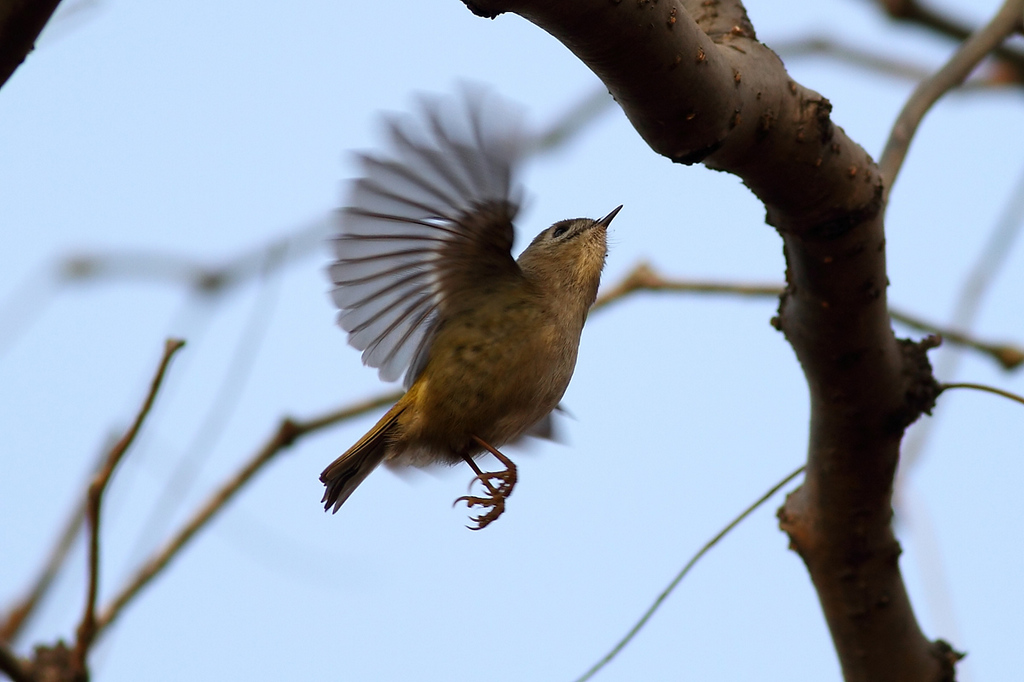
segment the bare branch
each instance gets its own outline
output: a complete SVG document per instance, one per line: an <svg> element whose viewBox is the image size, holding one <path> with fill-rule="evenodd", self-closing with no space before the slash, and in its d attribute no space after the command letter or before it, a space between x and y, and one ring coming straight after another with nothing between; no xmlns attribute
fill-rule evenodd
<svg viewBox="0 0 1024 682"><path fill-rule="evenodd" d="M66 561L74 542L82 528L85 521L88 484L85 484L81 498L70 511L42 569L24 595L8 612L5 619L0 625L0 640L14 641L27 621L53 584L54 580ZM98 449L96 459L89 471L88 480L92 479L100 469L119 436L113 436Z"/></svg>
<svg viewBox="0 0 1024 682"><path fill-rule="evenodd" d="M964 23L940 13L932 8L921 4L918 0L874 0L893 19L918 25L959 42L964 40L977 30ZM1024 53L1012 46L1000 46L993 51L993 55L1010 67L1015 72L1012 78L1007 78L1008 81L1019 82L1024 78Z"/></svg>
<svg viewBox="0 0 1024 682"><path fill-rule="evenodd" d="M630 294L642 291L667 291L697 293L713 293L760 297L777 297L783 293L783 287L778 284L748 284L671 279L666 278L659 273L647 262L640 262L617 284L611 286L602 291L592 308L595 312L613 303L621 300Z"/></svg>
<svg viewBox="0 0 1024 682"><path fill-rule="evenodd" d="M786 41L772 41L771 46L784 60L813 55L825 56L882 75L898 79L919 82L932 74L934 70L923 65L876 52L856 45L847 44L836 38L829 36L812 36ZM1011 79L999 69L982 76L965 80L959 91L988 89L995 87L1021 83L1016 72Z"/></svg>
<svg viewBox="0 0 1024 682"><path fill-rule="evenodd" d="M102 611L96 622L96 636L100 635L153 578L157 576L195 535L204 526L243 488L245 484L282 450L288 448L301 437L359 415L379 407L392 404L401 397L401 393L391 393L374 398L304 421L298 421L287 418L282 421L274 434L236 474L211 495L192 517L164 546L151 556Z"/></svg>
<svg viewBox="0 0 1024 682"><path fill-rule="evenodd" d="M34 682L32 677L26 669L24 664L8 646L4 639L0 639L0 672L7 676L13 682Z"/></svg>
<svg viewBox="0 0 1024 682"><path fill-rule="evenodd" d="M762 297L777 297L783 294L785 288L777 284L749 284L670 279L658 273L647 263L641 262L620 282L604 291L595 303L593 310L597 311L636 292L645 291L657 292L704 293ZM892 319L913 328L940 336L949 343L969 348L990 356L1002 365L1003 369L1012 370L1024 365L1024 350L1011 344L981 341L964 332L933 323L897 309L889 308Z"/></svg>
<svg viewBox="0 0 1024 682"><path fill-rule="evenodd" d="M797 39L781 41L772 41L771 46L783 59L813 55L825 55L850 64L858 66L870 71L904 80L918 81L927 77L932 71L923 65L876 53L858 46L846 44L831 36L822 36L813 35Z"/></svg>
<svg viewBox="0 0 1024 682"><path fill-rule="evenodd" d="M611 651L575 682L585 682L590 679L606 665L632 640L698 561L730 532L776 493L805 470L805 466L800 466L776 484L737 516L712 538L702 546L677 574L669 584L658 596L653 603L629 632L615 645Z"/></svg>
<svg viewBox="0 0 1024 682"><path fill-rule="evenodd" d="M1020 0L1007 0L989 23L966 40L942 69L916 88L895 122L879 163L879 169L886 181L886 188L883 199L887 200L904 160L914 135L925 114L939 98L951 89L961 84L986 55L990 53L1010 35L1020 28L1022 20L1022 4Z"/></svg>
<svg viewBox="0 0 1024 682"><path fill-rule="evenodd" d="M244 251L220 264L213 264L189 257L163 253L136 252L83 254L66 257L59 268L64 281L77 281L111 279L163 281L184 285L205 294L218 294L259 276L265 276L321 247L331 228L331 216L325 216L268 243Z"/></svg>
<svg viewBox="0 0 1024 682"><path fill-rule="evenodd" d="M1024 404L1024 397L1014 393L1001 389L982 384L967 382L955 382L953 383L944 383L940 385L940 390L943 392L950 389L970 389L978 391L991 393L1011 400L1019 403Z"/></svg>
<svg viewBox="0 0 1024 682"><path fill-rule="evenodd" d="M215 446L241 399L249 376L270 326L270 322L277 302L281 279L271 279L286 254L267 254L258 294L254 300L247 320L239 332L231 357L220 380L220 385L212 391L211 407L187 442L173 470L164 480L163 488L153 503L137 537L131 556L145 556L153 548L155 540L163 536L167 529L167 524L185 498L202 465L208 460L209 451Z"/></svg>
<svg viewBox="0 0 1024 682"><path fill-rule="evenodd" d="M90 530L88 594L84 612L78 629L74 658L77 670L85 671L85 660L95 636L97 629L95 609L97 599L99 571L99 526L102 498L115 469L134 440L142 424L152 407L170 361L177 350L184 346L184 341L170 338L165 344L164 353L145 400L135 420L124 435L109 453L103 466L91 482L88 493L86 515Z"/></svg>
<svg viewBox="0 0 1024 682"><path fill-rule="evenodd" d="M1024 170L1023 168L998 219L960 289L950 321L950 326L966 334L971 330L982 302L999 272L1003 269L1024 224ZM931 420L923 423L912 432L904 444L899 478L904 478L914 465L921 457L935 422ZM961 356L954 349L940 349L935 365L935 375L946 379L955 377ZM1024 351L1010 346L994 346L990 348L1006 369L1013 369L1024 363ZM955 340L949 332L938 332L946 338ZM898 479L897 490L901 487Z"/></svg>
<svg viewBox="0 0 1024 682"><path fill-rule="evenodd" d="M1010 344L1003 344L984 342L976 339L967 333L926 321L907 313L890 309L890 313L893 319L913 328L941 336L943 341L947 341L952 344L975 350L990 356L998 362L1005 370L1013 370L1024 364L1024 350Z"/></svg>
<svg viewBox="0 0 1024 682"><path fill-rule="evenodd" d="M52 585L54 579L66 560L71 548L81 529L85 516L85 506L84 501L75 506L68 518L43 568L25 594L10 610L0 628L0 641L13 641Z"/></svg>

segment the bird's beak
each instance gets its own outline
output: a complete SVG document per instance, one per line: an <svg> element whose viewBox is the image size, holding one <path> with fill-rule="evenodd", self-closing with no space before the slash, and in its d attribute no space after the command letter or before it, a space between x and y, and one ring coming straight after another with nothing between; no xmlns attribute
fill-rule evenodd
<svg viewBox="0 0 1024 682"><path fill-rule="evenodd" d="M620 205L603 218L597 222L598 224L604 227L608 227L614 218L623 207L624 206Z"/></svg>

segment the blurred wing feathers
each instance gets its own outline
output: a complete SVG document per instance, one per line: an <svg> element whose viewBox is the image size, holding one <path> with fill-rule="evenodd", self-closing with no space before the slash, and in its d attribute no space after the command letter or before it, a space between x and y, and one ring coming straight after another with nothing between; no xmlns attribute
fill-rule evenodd
<svg viewBox="0 0 1024 682"><path fill-rule="evenodd" d="M387 121L390 156L359 155L361 176L352 186L348 206L341 211L339 235L333 241L334 262L329 269L334 303L340 308L339 325L349 333L349 343L363 352L363 362L378 369L382 380L396 380L407 368L406 385L412 384L421 369L438 320L444 314L447 301L486 280L521 274L511 255L514 219L519 207L518 193L513 186L513 170L523 147L518 117L510 106L480 93L466 94L461 101L423 101L419 120L393 118Z"/></svg>

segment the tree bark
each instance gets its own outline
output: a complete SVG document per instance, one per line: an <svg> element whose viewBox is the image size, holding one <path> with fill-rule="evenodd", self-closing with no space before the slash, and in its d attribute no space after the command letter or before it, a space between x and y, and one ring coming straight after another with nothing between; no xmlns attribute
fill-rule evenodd
<svg viewBox="0 0 1024 682"><path fill-rule="evenodd" d="M492 17L507 11L519 14L557 38L600 77L652 150L682 164L697 163L738 175L766 205L766 220L784 239L787 285L773 324L785 334L802 366L810 392L811 414L806 479L779 510L781 525L805 563L818 594L847 682L934 682L954 680L957 655L945 642L930 642L919 629L898 566L900 548L892 530L891 495L904 428L933 406L938 389L925 353L932 343L917 344L894 337L887 312L883 180L870 156L831 121L829 100L789 79L780 59L757 39L744 7L737 1L596 0L464 0L475 14Z"/></svg>

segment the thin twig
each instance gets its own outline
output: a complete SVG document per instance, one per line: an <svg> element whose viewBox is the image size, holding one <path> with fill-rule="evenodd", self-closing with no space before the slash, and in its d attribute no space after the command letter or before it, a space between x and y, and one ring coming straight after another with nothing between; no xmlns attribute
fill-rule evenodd
<svg viewBox="0 0 1024 682"><path fill-rule="evenodd" d="M907 81L918 82L928 77L934 70L917 63L903 60L891 55L874 52L867 48L843 42L835 37L824 35L811 35L798 39L774 41L770 43L772 50L785 60L813 55L819 55L832 58L881 75ZM966 80L958 91L980 91L1015 83L1020 84L1020 79L1010 79L999 70L994 70L990 73Z"/></svg>
<svg viewBox="0 0 1024 682"><path fill-rule="evenodd" d="M23 663L8 646L5 640L0 639L0 671L14 682L33 682L31 675L26 671Z"/></svg>
<svg viewBox="0 0 1024 682"><path fill-rule="evenodd" d="M740 523L769 499L783 487L804 471L805 466L801 465L765 493L736 517L702 547L686 564L663 591L659 595L635 625L608 653L582 676L574 682L584 682L590 679L617 655L636 635L644 626L656 611L693 567L702 557Z"/></svg>
<svg viewBox="0 0 1024 682"><path fill-rule="evenodd" d="M81 502L75 508L69 517L43 569L25 595L10 610L0 628L0 640L11 641L17 636L27 619L32 614L42 598L48 591L57 573L63 565L82 526L85 507Z"/></svg>
<svg viewBox="0 0 1024 682"><path fill-rule="evenodd" d="M925 114L943 94L962 83L981 60L998 46L1022 24L1021 10L1022 4L1020 0L1006 0L1000 10L987 25L970 36L943 67L931 77L919 84L899 115L893 127L881 158L879 166L885 185L883 200L887 200L916 131Z"/></svg>
<svg viewBox="0 0 1024 682"><path fill-rule="evenodd" d="M1010 370L1017 368L1024 362L1024 350L1009 344L998 344L980 341L961 331L948 328L944 328L906 313L890 309L890 314L892 318L912 328L940 335L943 340L952 344L972 349L991 356L1005 369Z"/></svg>
<svg viewBox="0 0 1024 682"><path fill-rule="evenodd" d="M595 311L622 299L633 293L641 291L662 291L729 294L747 296L778 297L783 291L783 286L772 284L745 284L668 279L655 271L649 264L641 262L619 283L606 290L598 299L593 307ZM961 331L942 327L897 309L890 308L890 318L913 328L937 334L950 343L973 349L993 357L1004 369L1011 370L1024 364L1024 350L1010 344L1002 344L980 341Z"/></svg>
<svg viewBox="0 0 1024 682"><path fill-rule="evenodd" d="M102 468L94 478L89 486L86 515L90 531L89 546L89 578L88 595L82 619L77 631L74 659L78 670L85 671L85 659L96 634L97 627L95 609L98 591L99 563L99 525L102 497L116 467L135 438L144 420L152 407L170 361L176 351L183 347L185 342L178 339L168 339L165 343L164 353L145 400L135 420L124 435L111 450Z"/></svg>
<svg viewBox="0 0 1024 682"><path fill-rule="evenodd" d="M797 39L773 41L769 43L772 50L785 60L808 55L825 55L877 73L905 80L918 81L928 76L932 71L919 64L899 59L892 56L879 54L859 46L846 44L831 36L812 35Z"/></svg>
<svg viewBox="0 0 1024 682"><path fill-rule="evenodd" d="M40 267L30 272L9 292L0 299L0 356L12 347L40 316L59 290L59 284L54 277L50 267Z"/></svg>
<svg viewBox="0 0 1024 682"><path fill-rule="evenodd" d="M745 284L669 279L656 272L651 265L645 262L640 262L617 284L602 292L595 303L592 310L597 311L633 293L641 291L668 291L702 293L719 293L745 296L778 297L783 291L783 287L777 284Z"/></svg>
<svg viewBox="0 0 1024 682"><path fill-rule="evenodd" d="M910 535L919 548L917 555L921 557L917 563L925 585L925 595L938 619L938 629L946 633L950 641L960 640L942 555L927 507L922 498L914 496L908 482L914 467L921 461L945 407L940 404L932 412L932 419L920 421L905 436L901 449L900 462L894 487L895 494L894 505L899 519L911 529ZM1024 170L1023 168L996 223L958 292L949 325L970 334L984 298L1006 263L1024 222ZM955 378L962 358L962 348L947 345L932 357L933 376ZM1014 357L1006 356L1003 361L1004 368L1013 366ZM1016 365L1024 361L1024 354L1016 350ZM963 670L960 677L966 682ZM1003 351L1015 351L1011 347Z"/></svg>
<svg viewBox="0 0 1024 682"><path fill-rule="evenodd" d="M66 560L85 519L85 503L81 500L71 512L42 570L24 596L10 610L0 628L0 640L12 641L19 633L23 626L50 588L54 579Z"/></svg>
<svg viewBox="0 0 1024 682"><path fill-rule="evenodd" d="M86 484L82 497L70 511L43 567L31 586L25 590L24 595L8 612L0 627L0 639L13 642L18 636L24 625L52 586L57 575L64 566L76 539L85 522L86 506L88 488ZM89 470L87 481L91 480L100 470L106 457L116 442L116 437L107 439L97 451L95 461Z"/></svg>
<svg viewBox="0 0 1024 682"><path fill-rule="evenodd" d="M220 264L210 264L198 259L173 254L150 252L113 252L75 255L65 258L59 267L62 278L67 281L80 281L114 279L157 281L161 280L183 284L204 294L221 294L238 285L287 265L319 249L331 230L333 213L315 220L266 244L245 250Z"/></svg>
<svg viewBox="0 0 1024 682"><path fill-rule="evenodd" d="M1021 172L994 228L960 288L950 321L950 326L966 334L970 333L983 301L1000 271L1003 269L1024 224L1024 167ZM922 421L909 433L903 444L896 488L898 494L908 473L921 458L936 420ZM941 348L933 361L935 376L954 378L962 358L957 348ZM1000 361L1004 368L1011 369L1024 363L1024 352L1010 346L991 346L990 350ZM942 334L955 342L955 337L947 331Z"/></svg>
<svg viewBox="0 0 1024 682"><path fill-rule="evenodd" d="M231 500L240 489L278 453L290 446L301 437L382 406L393 404L401 397L401 393L392 393L378 396L306 421L298 421L287 418L282 421L273 436L255 454L246 465L209 497L207 501L178 532L165 545L152 555L103 610L96 622L96 635L101 634L152 579L158 575L205 524Z"/></svg>
<svg viewBox="0 0 1024 682"><path fill-rule="evenodd" d="M238 405L260 349L268 331L280 290L281 278L275 277L281 262L287 258L287 244L281 248L268 250L259 292L253 302L248 320L240 332L230 360L211 401L212 406L186 447L150 510L129 556L142 557L153 548L152 539L161 537L167 529L166 523L177 510L175 503L184 500L202 465L208 458L209 451L213 449Z"/></svg>
<svg viewBox="0 0 1024 682"><path fill-rule="evenodd" d="M946 383L940 384L940 393L950 389L971 389L979 391L986 392L1001 396L1020 403L1024 405L1024 397L1005 390L982 384L966 382L955 382L953 383Z"/></svg>
<svg viewBox="0 0 1024 682"><path fill-rule="evenodd" d="M877 4L891 17L895 19L914 23L957 41L963 41L973 33L974 29L968 25L941 13L917 0L875 0ZM1002 45L993 51L994 55L1015 72L1014 77L1008 80L1019 81L1024 73L1024 53L1011 45Z"/></svg>

